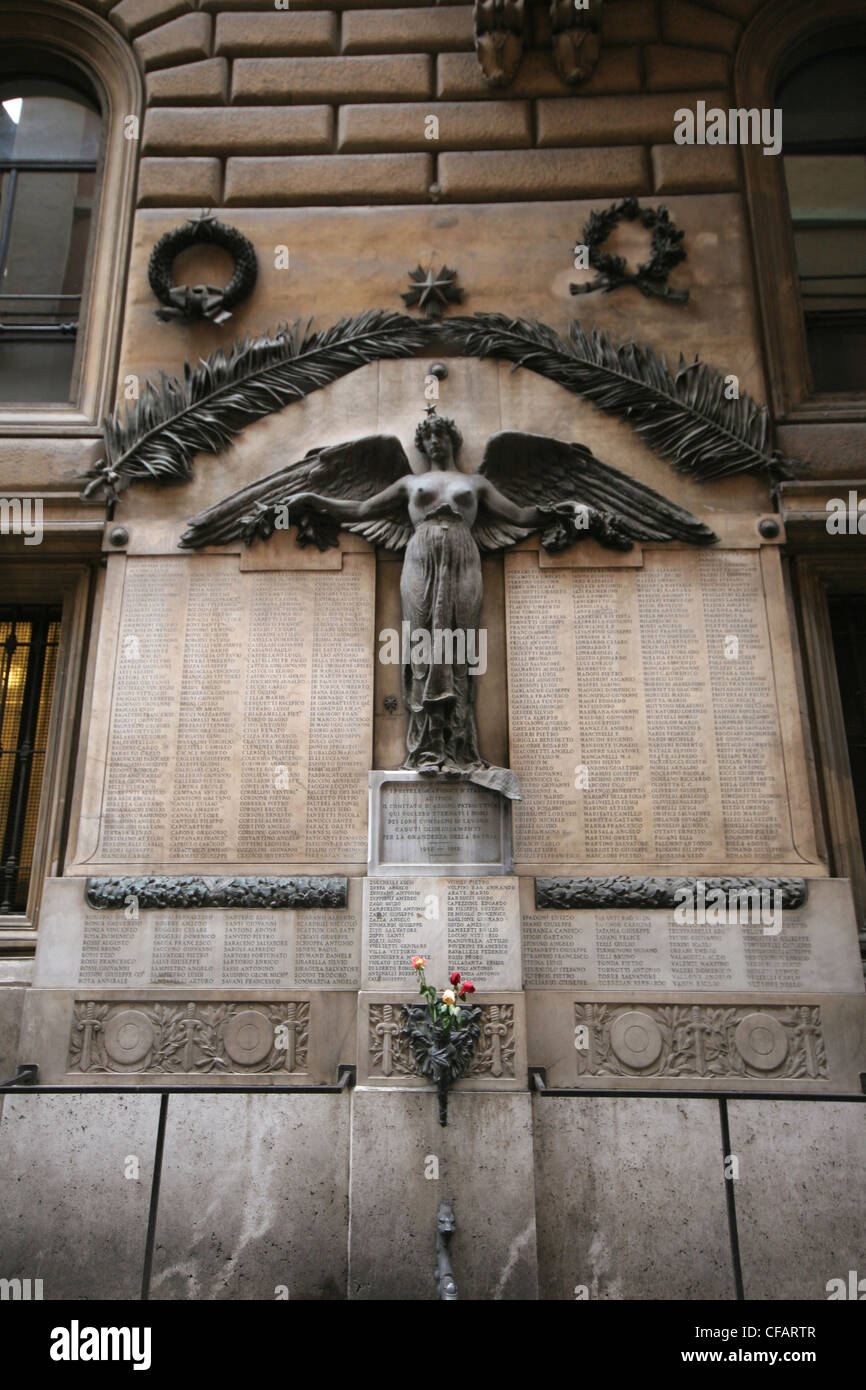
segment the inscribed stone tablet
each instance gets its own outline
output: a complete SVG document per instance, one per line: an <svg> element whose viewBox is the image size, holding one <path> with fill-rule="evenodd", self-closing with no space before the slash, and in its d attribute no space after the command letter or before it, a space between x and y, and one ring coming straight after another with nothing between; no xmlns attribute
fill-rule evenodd
<svg viewBox="0 0 866 1390"><path fill-rule="evenodd" d="M510 866L509 804L497 793L466 781L440 782L409 771L375 772L370 773L371 829L370 872L416 874L428 868L441 868L447 873L464 872L469 875L506 872Z"/></svg>
<svg viewBox="0 0 866 1390"><path fill-rule="evenodd" d="M115 911L90 909L84 902L84 885L81 879L46 880L34 981L38 987L155 990L180 986L198 989L357 989L359 985L361 924L355 887L351 891L350 910L218 909Z"/></svg>
<svg viewBox="0 0 866 1390"><path fill-rule="evenodd" d="M516 864L677 865L706 873L737 866L812 862L801 818L808 815L801 742L796 741L789 710L790 689L777 690L775 670L787 671L791 644L784 609L769 620L765 592L775 581L779 558L757 551L645 550L642 569L539 570L534 553L516 553L506 558L511 756L525 798L513 807ZM796 836L792 818L801 815Z"/></svg>
<svg viewBox="0 0 866 1390"><path fill-rule="evenodd" d="M442 989L455 968L482 990L520 989L521 981L518 881L513 878L373 878L365 879L363 969L367 989L413 990L417 982L410 962L415 955L428 957L427 981Z"/></svg>
<svg viewBox="0 0 866 1390"><path fill-rule="evenodd" d="M79 865L215 866L364 863L366 859L366 802L372 738L373 557L345 555L341 572L240 573L237 556L131 557L126 560L117 630L103 632L102 671L112 699L103 719L96 718L89 759L105 762L104 785L95 777L100 804L83 808L83 824L99 823L99 842L92 849L81 841ZM107 747L97 748L99 732L108 726Z"/></svg>
<svg viewBox="0 0 866 1390"><path fill-rule="evenodd" d="M813 881L807 903L802 909L774 911L768 898L763 917L738 905L705 914L722 918L705 922L697 911L692 922L676 920L675 910L532 911L530 885L524 880L522 932L526 988L614 990L660 990L752 992L764 994L862 992L862 980L850 888L845 880Z"/></svg>

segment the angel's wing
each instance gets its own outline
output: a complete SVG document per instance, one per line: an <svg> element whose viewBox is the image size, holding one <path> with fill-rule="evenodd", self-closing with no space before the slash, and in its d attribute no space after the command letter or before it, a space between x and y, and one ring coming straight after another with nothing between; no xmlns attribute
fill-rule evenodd
<svg viewBox="0 0 866 1390"><path fill-rule="evenodd" d="M367 500L412 470L399 438L389 435L373 435L333 446L310 450L302 459L238 491L190 519L179 544L185 548L224 544L240 537L250 543L257 535L266 538L274 531L274 508L290 505L292 497L308 491L334 499ZM405 503L397 503L387 516L346 524L346 529L359 533L372 542L397 551L404 548L413 532ZM307 536L321 544L321 536L330 536L330 543L336 543L337 522L311 527Z"/></svg>
<svg viewBox="0 0 866 1390"><path fill-rule="evenodd" d="M678 540L705 546L718 540L714 533L690 512L615 468L600 461L584 446L534 434L506 430L490 437L479 472L516 505L549 506L572 499L613 515L619 528L633 540L646 542ZM512 544L530 534L527 529L493 517L487 512L480 514L473 532L482 550L495 550Z"/></svg>

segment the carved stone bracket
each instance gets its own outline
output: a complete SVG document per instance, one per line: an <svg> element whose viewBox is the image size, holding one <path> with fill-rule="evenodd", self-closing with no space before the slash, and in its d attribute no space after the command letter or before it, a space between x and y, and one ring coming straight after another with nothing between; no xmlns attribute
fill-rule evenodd
<svg viewBox="0 0 866 1390"><path fill-rule="evenodd" d="M551 0L550 9L551 34L555 66L561 78L570 85L576 85L587 80L592 74L599 59L601 46L600 19L603 0L587 0L579 7L574 0Z"/></svg>
<svg viewBox="0 0 866 1390"><path fill-rule="evenodd" d="M504 87L513 80L522 59L525 39L525 0L475 0L475 45L477 58L484 77L491 87Z"/></svg>
<svg viewBox="0 0 866 1390"><path fill-rule="evenodd" d="M801 908L807 900L808 888L806 879L790 877L768 878L724 877L706 878L675 877L671 878L617 876L596 878L585 877L552 877L535 879L535 905L537 910L619 909L640 908L645 910L671 908L683 900L676 895L686 888L695 894L698 883L702 883L707 894L712 890L722 890L726 896L757 891L763 893L781 892L781 907L790 910Z"/></svg>
<svg viewBox="0 0 866 1390"><path fill-rule="evenodd" d="M491 87L506 87L516 76L527 40L526 29L525 0L475 0L475 45L477 58L485 79ZM603 0L550 0L549 9L551 39L555 66L562 80L571 85L579 84L590 77L598 61L601 44L599 25Z"/></svg>
<svg viewBox="0 0 866 1390"><path fill-rule="evenodd" d="M305 1073L308 1063L310 1000L276 1002L258 1001L247 1003L177 1003L84 1001L76 1004L69 1048L68 1071L98 1073L206 1074Z"/></svg>
<svg viewBox="0 0 866 1390"><path fill-rule="evenodd" d="M575 1003L574 1013L578 1076L615 1076L689 1078L822 1079L829 1074L820 1008L812 1005L714 1004L685 1004Z"/></svg>
<svg viewBox="0 0 866 1390"><path fill-rule="evenodd" d="M348 901L348 880L345 876L249 877L211 878L199 876L122 876L87 879L85 893L87 905L94 909L116 910L125 908L133 898L139 909L264 908L301 910L305 909L346 908Z"/></svg>

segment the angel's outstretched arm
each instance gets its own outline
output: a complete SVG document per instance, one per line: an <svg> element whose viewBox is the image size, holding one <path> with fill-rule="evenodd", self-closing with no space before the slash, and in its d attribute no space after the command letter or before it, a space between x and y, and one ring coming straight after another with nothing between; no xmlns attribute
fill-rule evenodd
<svg viewBox="0 0 866 1390"><path fill-rule="evenodd" d="M547 524L550 520L549 511L543 511L536 506L520 507L509 499L486 478L479 478L478 499L483 500L488 510L496 519L508 521L527 528L535 528Z"/></svg>
<svg viewBox="0 0 866 1390"><path fill-rule="evenodd" d="M337 520L355 522L375 517L380 513L386 513L399 501L405 501L407 494L406 479L400 478L366 500L329 498L312 492L302 492L289 497L288 504L290 509L296 506L311 505Z"/></svg>

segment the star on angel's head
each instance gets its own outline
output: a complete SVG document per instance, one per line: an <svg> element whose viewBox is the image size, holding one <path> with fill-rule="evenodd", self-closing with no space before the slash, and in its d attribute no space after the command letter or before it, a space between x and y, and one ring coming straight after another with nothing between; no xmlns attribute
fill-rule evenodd
<svg viewBox="0 0 866 1390"><path fill-rule="evenodd" d="M428 318L440 318L450 303L462 303L463 291L456 283L458 273L444 265L439 271L434 271L432 265L425 271L420 265L408 273L412 284L409 290L400 296L408 307L418 306Z"/></svg>

